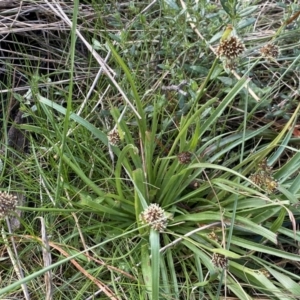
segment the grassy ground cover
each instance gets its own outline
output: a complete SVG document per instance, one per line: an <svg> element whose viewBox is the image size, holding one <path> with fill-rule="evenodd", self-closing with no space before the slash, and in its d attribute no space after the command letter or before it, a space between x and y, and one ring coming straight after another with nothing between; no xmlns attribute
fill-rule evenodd
<svg viewBox="0 0 300 300"><path fill-rule="evenodd" d="M300 299L299 249L300 139L299 110L300 6L298 1L206 1L163 0L159 1L90 1L24 0L0 2L1 36L0 78L1 82L1 120L2 124L0 154L1 187L0 202L1 232L0 241L0 299L222 299Z"/></svg>

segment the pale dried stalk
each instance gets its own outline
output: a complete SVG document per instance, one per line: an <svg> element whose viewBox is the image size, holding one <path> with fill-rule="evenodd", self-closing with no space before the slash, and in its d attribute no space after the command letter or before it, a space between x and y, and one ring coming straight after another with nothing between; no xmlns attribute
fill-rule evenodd
<svg viewBox="0 0 300 300"><path fill-rule="evenodd" d="M80 31L76 28L75 30L77 35L83 42L87 48L91 53L97 61L103 70L104 72L121 94L128 105L133 111L140 120L142 118L141 117L127 97L126 95L118 84L114 78L115 73L105 62L100 56L86 40L82 35ZM53 1L54 2L57 9L51 4L50 4L48 0L45 0L46 2L56 15L60 17L63 20L72 28L73 24L72 22L61 8L59 4L57 2Z"/></svg>
<svg viewBox="0 0 300 300"><path fill-rule="evenodd" d="M20 262L18 258L18 254L15 246L15 242L13 237L10 238L12 244L13 250L13 252L11 248L5 232L3 226L1 231L3 240L5 243L7 247L6 248L10 258L13 267L16 273L19 280L23 279L24 277ZM29 300L30 300L28 289L26 284L21 284L24 296L24 299ZM6 217L7 224L9 229L9 233L11 233L10 223L8 219L8 217Z"/></svg>
<svg viewBox="0 0 300 300"><path fill-rule="evenodd" d="M41 233L42 239L41 237L43 247L42 248L43 259L45 268L51 265L52 261L49 243L47 235L47 233L44 218L40 217L41 223ZM52 288L52 275L51 270L46 272L45 272L44 276L45 282L45 287L46 291L45 300L52 300L53 289Z"/></svg>

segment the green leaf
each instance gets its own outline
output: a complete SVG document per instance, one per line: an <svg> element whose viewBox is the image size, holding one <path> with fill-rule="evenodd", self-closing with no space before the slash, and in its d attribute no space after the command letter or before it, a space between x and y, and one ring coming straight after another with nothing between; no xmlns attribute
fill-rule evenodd
<svg viewBox="0 0 300 300"><path fill-rule="evenodd" d="M228 86L232 86L233 82L233 79L229 77L222 76L218 76L218 78L223 84L224 82L224 85Z"/></svg>
<svg viewBox="0 0 300 300"><path fill-rule="evenodd" d="M237 0L222 0L220 1L223 8L228 15L233 18L236 14L236 12Z"/></svg>
<svg viewBox="0 0 300 300"><path fill-rule="evenodd" d="M177 5L176 1L172 0L164 0L165 3L171 8L177 10L179 10L179 6Z"/></svg>
<svg viewBox="0 0 300 300"><path fill-rule="evenodd" d="M137 109L140 118L136 118L139 125L139 128L142 140L144 141L144 135L146 131L146 119L141 99L138 93L134 77L133 76L128 67L123 60L116 50L112 43L107 39L107 43L113 55L113 56L118 64L123 70L128 81L130 85L135 102Z"/></svg>
<svg viewBox="0 0 300 300"><path fill-rule="evenodd" d="M170 280L167 282L162 282L163 286L168 285L169 285L172 290L173 288L173 294L175 299L179 299L179 286L177 276L177 271L175 267L176 267L177 263L175 256L174 258L174 253L172 248L168 248L164 254L161 259L165 257L167 262L166 265L166 270L162 271L162 273L164 272L168 274L169 274ZM165 245L170 244L171 240L167 234L162 234L164 243Z"/></svg>
<svg viewBox="0 0 300 300"><path fill-rule="evenodd" d="M215 273L215 269L211 261L211 257L208 256L205 252L200 249L193 243L187 240L183 240L182 243L183 244L188 248L196 255L200 258L202 263L204 264L210 274L214 274Z"/></svg>
<svg viewBox="0 0 300 300"><path fill-rule="evenodd" d="M204 123L201 127L201 134L200 132L199 138L206 133L206 132L212 125L217 123L217 121L223 112L227 107L230 103L241 90L250 80L251 79L241 78L225 97L218 105L214 112L211 115Z"/></svg>
<svg viewBox="0 0 300 300"><path fill-rule="evenodd" d="M122 185L124 178L122 178L121 174L122 168L126 168L125 169L127 173L131 180L132 173L133 173L131 164L128 161L128 157L130 154L135 155L139 153L138 148L131 144L129 144L124 147L120 153L118 153L118 160L116 164L115 170L116 186L119 196L125 200L123 193Z"/></svg>
<svg viewBox="0 0 300 300"><path fill-rule="evenodd" d="M96 184L89 178L85 175L81 168L71 161L71 160L66 154L62 154L62 158L65 163L70 166L71 169L81 178L83 182L85 182L87 186L93 190L98 196L102 196L106 194L105 193L102 189L99 188L97 184ZM60 153L60 150L57 145L52 142L46 135L45 137L52 146L56 151L58 153Z"/></svg>
<svg viewBox="0 0 300 300"><path fill-rule="evenodd" d="M177 148L178 144L183 136L185 136L193 123L198 121L201 115L206 109L211 107L218 99L216 98L212 98L199 108L195 113L190 116L186 117L183 116L181 119L179 132L178 133L173 143L171 150L169 151L169 155L172 155L176 148Z"/></svg>
<svg viewBox="0 0 300 300"><path fill-rule="evenodd" d="M141 243L141 264L143 277L144 283L148 296L150 300L152 299L152 286L153 288L152 281L152 270L150 258L150 254L148 250L149 248L149 242L147 241L145 241Z"/></svg>
<svg viewBox="0 0 300 300"><path fill-rule="evenodd" d="M257 10L259 6L258 5L248 6L247 4L247 7L239 11L238 13L240 17L244 17L253 13Z"/></svg>
<svg viewBox="0 0 300 300"><path fill-rule="evenodd" d="M241 256L231 251L221 248L214 248L216 249L212 249L210 250L214 253L217 253L222 255L228 258L237 259L241 258Z"/></svg>
<svg viewBox="0 0 300 300"><path fill-rule="evenodd" d="M160 244L159 239L160 241L160 236L159 232L151 228L150 233L150 237L149 239L151 251L151 266L152 286L152 300L159 300L160 276L160 254L159 250L160 248Z"/></svg>
<svg viewBox="0 0 300 300"><path fill-rule="evenodd" d="M286 294L290 294L292 296L300 296L300 287L299 283L292 280L291 278L284 274L279 272L272 268L266 266L266 268L270 274L276 278L286 290Z"/></svg>
<svg viewBox="0 0 300 300"><path fill-rule="evenodd" d="M290 260L295 261L300 261L300 256L295 254L286 252L281 250L276 249L278 248L273 248L257 243L249 241L245 239L240 238L236 236L232 236L232 244L239 246L246 249L255 251L260 253L264 253L272 255ZM258 235L261 232L257 232Z"/></svg>
<svg viewBox="0 0 300 300"><path fill-rule="evenodd" d="M285 219L286 214L286 210L283 208L282 207L278 216L275 221L274 220L270 229L271 231L276 232L277 232L279 228L281 228L282 225Z"/></svg>
<svg viewBox="0 0 300 300"><path fill-rule="evenodd" d="M97 138L100 140L107 146L108 142L107 136L93 125L84 119L74 113L71 113L70 118L71 119L85 127L88 130ZM46 98L45 98L38 94L37 97L40 102L50 107L63 114L64 115L66 115L66 109L60 105Z"/></svg>
<svg viewBox="0 0 300 300"><path fill-rule="evenodd" d="M285 189L282 185L279 184L278 188L276 189L289 200L289 202L295 205L299 203L299 200L296 195L292 194L289 190Z"/></svg>
<svg viewBox="0 0 300 300"><path fill-rule="evenodd" d="M140 216L141 212L147 208L149 204L146 197L147 192L146 191L146 185L143 183L145 182L142 170L140 169L136 169L138 170L133 171L133 183L135 188L134 191L135 207L135 211L136 219L138 224L140 223L139 216ZM140 227L140 233L143 234L148 229Z"/></svg>
<svg viewBox="0 0 300 300"><path fill-rule="evenodd" d="M242 29L251 25L255 23L256 20L257 22L257 19L255 18L245 18L247 19L242 19L238 24L238 26L237 24L238 29Z"/></svg>
<svg viewBox="0 0 300 300"><path fill-rule="evenodd" d="M300 172L293 180L292 184L291 185L288 190L289 190L289 191L291 195L295 195L300 189Z"/></svg>
<svg viewBox="0 0 300 300"><path fill-rule="evenodd" d="M289 300L283 296L282 291L275 286L272 281L267 278L262 272L248 268L244 265L242 265L232 261L230 261L230 269L229 267L230 272L237 276L238 278L242 279L254 288L259 290L263 293L267 295L270 295L280 297L277 299L282 299Z"/></svg>
<svg viewBox="0 0 300 300"><path fill-rule="evenodd" d="M123 217L128 219L128 214L120 212L116 204L116 207L110 207L104 204L105 205L100 204L104 201L104 198L96 198L99 200L92 200L91 198L84 195L81 195L81 200L78 204L85 206L87 206L95 211L95 213L103 214L107 214L112 215Z"/></svg>

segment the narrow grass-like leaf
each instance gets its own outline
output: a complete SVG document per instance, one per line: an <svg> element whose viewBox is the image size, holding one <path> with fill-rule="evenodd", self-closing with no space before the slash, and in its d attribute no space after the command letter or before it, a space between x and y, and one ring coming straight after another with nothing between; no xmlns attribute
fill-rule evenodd
<svg viewBox="0 0 300 300"><path fill-rule="evenodd" d="M128 155L133 151L133 155L138 154L138 150L134 145L128 144L130 145L126 145L118 155L118 160L116 164L115 171L115 178L116 186L119 196L123 198L124 199L122 184L124 179L122 178L121 173L123 165L127 167L126 170L129 175L132 176L132 172L131 165L128 161Z"/></svg>
<svg viewBox="0 0 300 300"><path fill-rule="evenodd" d="M144 135L146 131L146 120L145 115L143 109L142 102L137 91L135 81L132 74L127 66L123 60L109 40L107 38L107 43L109 46L111 50L113 55L117 62L123 70L125 74L129 84L130 84L137 108L137 110L141 118L137 118L137 122L138 122L141 135L143 142L144 140Z"/></svg>
<svg viewBox="0 0 300 300"><path fill-rule="evenodd" d="M277 243L277 235L271 231L253 222L247 218L239 216L237 216L236 219L237 222L234 225L235 228L246 232L252 232L258 235L258 233L262 236L271 241L275 244ZM212 212L206 211L201 213L189 214L182 215L174 217L174 222L191 221L189 222L205 223L217 221L221 221L221 217L219 212ZM231 214L225 213L224 212L223 217L226 221L231 220Z"/></svg>
<svg viewBox="0 0 300 300"><path fill-rule="evenodd" d="M289 199L289 202L295 205L299 202L299 200L296 195L292 194L289 190L285 189L280 183L277 189L281 194L285 196L288 201Z"/></svg>
<svg viewBox="0 0 300 300"><path fill-rule="evenodd" d="M271 226L270 230L274 232L277 232L279 228L281 228L282 225L285 219L286 214L286 210L282 208L280 211L278 216L275 221L272 222L272 226Z"/></svg>
<svg viewBox="0 0 300 300"><path fill-rule="evenodd" d="M147 174L148 181L149 183L153 183L155 179L154 180L153 164L154 156L153 156L156 145L155 144L155 132L153 131L149 132L148 130L145 135L145 145L144 150L145 156L144 154L145 160L145 165L144 167Z"/></svg>
<svg viewBox="0 0 300 300"><path fill-rule="evenodd" d="M300 108L300 102L297 107L293 112L293 113L288 121L285 125L284 127L276 137L268 146L268 147L270 150L272 149L276 146L278 146L279 142L285 135L287 131L291 130L292 123L294 122L298 115L298 112Z"/></svg>
<svg viewBox="0 0 300 300"><path fill-rule="evenodd" d="M290 189L288 189L291 194L294 195L298 193L300 189L300 172L293 180L293 182L289 188Z"/></svg>
<svg viewBox="0 0 300 300"><path fill-rule="evenodd" d="M240 238L236 236L232 236L232 244L239 246L243 248L255 251L261 253L265 253L279 257L286 259L288 259L294 261L300 261L300 256L280 250L273 248L244 239ZM260 232L257 233L260 234Z"/></svg>
<svg viewBox="0 0 300 300"><path fill-rule="evenodd" d="M289 130L282 140L280 145L268 160L268 163L273 166L274 162L278 161L282 155L286 150L286 145L287 147L289 143L292 136L292 130Z"/></svg>
<svg viewBox="0 0 300 300"><path fill-rule="evenodd" d="M149 241L143 241L141 244L141 264L143 277L144 283L145 288L149 299L152 300L152 270L149 250Z"/></svg>
<svg viewBox="0 0 300 300"><path fill-rule="evenodd" d="M95 212L103 215L106 214L110 215L110 217L116 215L114 216L119 216L125 218L123 219L128 219L128 214L121 212L116 208L118 207L110 207L104 204L104 205L94 200L89 199L88 197L82 196L82 198L80 202L78 203L81 205L86 206L93 209ZM103 198L102 202L104 200Z"/></svg>
<svg viewBox="0 0 300 300"><path fill-rule="evenodd" d="M161 202L161 206L165 207L165 206L169 205L175 201L180 193L183 187L182 184L183 179L184 181L185 176L181 174L176 174L178 175L175 175L170 178L166 177L168 179L166 183L166 185L162 186L161 189L158 194L158 200L160 204Z"/></svg>
<svg viewBox="0 0 300 300"><path fill-rule="evenodd" d="M243 280L263 293L267 295L277 296L278 298L279 299L290 300L290 298L284 297L284 293L273 284L262 272L250 269L243 265L241 265L235 262L231 261L230 264L230 272L239 277L239 278L243 278Z"/></svg>
<svg viewBox="0 0 300 300"><path fill-rule="evenodd" d="M232 169L227 168L216 164L204 163L196 163L187 167L187 168L196 169L212 169L225 171L224 173L227 177L230 174L234 175L251 183L252 183L249 179Z"/></svg>
<svg viewBox="0 0 300 300"><path fill-rule="evenodd" d="M238 146L243 142L245 142L252 139L256 136L258 137L265 132L265 131L269 126L270 128L270 124L268 124L263 127L260 128L255 131L248 131L244 133L240 133L228 136L224 135L226 136L224 138L218 137L216 137L210 140L202 147L201 148L201 153L204 149L205 153L208 157L208 161L206 162L210 162L212 163L217 160L225 154L227 153Z"/></svg>
<svg viewBox="0 0 300 300"><path fill-rule="evenodd" d="M169 274L171 280L170 281L170 287L173 291L172 295L173 294L175 298L178 298L179 296L179 288L178 284L177 277L174 260L174 253L171 248L167 249L165 254L167 262L167 270ZM167 235L163 233L163 238L165 246L166 245L170 243L170 241Z"/></svg>
<svg viewBox="0 0 300 300"><path fill-rule="evenodd" d="M60 267L64 264L77 257L89 251L100 247L106 244L115 240L115 237L107 239L106 240L102 242L84 250L76 253L58 261L50 265L27 276L22 279L15 282L5 287L0 289L0 296L4 295L9 292L14 290L14 289L19 287L22 284L27 283L36 278L55 268ZM133 230L127 231L122 234L119 235L118 238L121 238L136 232L137 228Z"/></svg>
<svg viewBox="0 0 300 300"><path fill-rule="evenodd" d="M236 280L233 278L228 274L226 276L226 285L231 292L234 293L235 296L239 298L236 299L243 300L253 300L256 298L253 298L243 289L242 284L240 281ZM228 296L227 299L229 298ZM224 297L223 299L225 300Z"/></svg>
<svg viewBox="0 0 300 300"><path fill-rule="evenodd" d="M257 224L260 224L270 219L274 216L280 212L281 208L282 207L278 205L277 207L275 206L271 206L265 207L267 206L262 206L262 209L257 209L252 211L252 212L254 215L254 217L252 219L253 222Z"/></svg>
<svg viewBox="0 0 300 300"><path fill-rule="evenodd" d="M160 278L160 251L159 253L160 245L160 236L159 232L151 228L150 231L150 235L149 240L151 251L151 266L152 286L152 300L159 300Z"/></svg>
<svg viewBox="0 0 300 300"><path fill-rule="evenodd" d="M87 177L81 169L80 167L79 167L71 161L71 159L64 154L62 154L62 159L63 159L65 163L67 163L76 174L85 182L87 186L93 190L97 195L102 196L106 193L97 186L92 180ZM53 144L51 140L46 137L52 146L57 152L57 153L61 153L60 152L57 145Z"/></svg>
<svg viewBox="0 0 300 300"><path fill-rule="evenodd" d="M276 172L275 177L277 179L281 181L279 182L283 182L295 173L300 167L300 152L296 153L295 154L295 155L284 165Z"/></svg>
<svg viewBox="0 0 300 300"><path fill-rule="evenodd" d="M208 101L199 109L192 115L188 117L182 117L181 124L178 134L175 139L173 143L172 147L169 152L169 155L172 155L178 145L179 141L180 141L182 136L185 135L192 123L193 124L195 122L199 122L199 119L202 113L208 108L216 102L217 100L218 99L214 98ZM202 135L203 134L203 130L201 130ZM200 139L200 136L197 138Z"/></svg>
<svg viewBox="0 0 300 300"><path fill-rule="evenodd" d="M147 200L148 200L147 193L144 176L142 170L138 169L133 171L133 181L135 188L135 192L134 196L135 200L135 210L136 220L139 225L140 221L139 218L141 213L141 212L147 208L149 204ZM145 229L140 229L140 233L143 234L145 231Z"/></svg>
<svg viewBox="0 0 300 300"><path fill-rule="evenodd" d="M201 132L199 138L203 135L204 135L207 130L213 125L220 116L229 104L234 98L249 81L249 79L241 78L221 102L216 109L206 121L202 124L201 128Z"/></svg>
<svg viewBox="0 0 300 300"><path fill-rule="evenodd" d="M291 298L292 296L296 296L300 297L300 286L298 282L296 282L286 275L280 272L279 272L272 268L268 267L266 267L269 273L277 279L285 289L286 290L285 294L291 293Z"/></svg>
<svg viewBox="0 0 300 300"><path fill-rule="evenodd" d="M165 260L163 257L161 257L160 262L161 281L160 285L161 289L161 293L159 294L169 295L172 293L171 288L169 276L169 270Z"/></svg>
<svg viewBox="0 0 300 300"><path fill-rule="evenodd" d="M210 257L196 245L196 244L189 240L183 240L182 243L183 244L189 249L193 252L193 254L198 256L203 264L204 264L210 274L214 274L215 272L215 270Z"/></svg>
<svg viewBox="0 0 300 300"><path fill-rule="evenodd" d="M212 249L210 250L214 253L217 253L229 258L236 259L242 258L241 257L241 256L231 251L227 250L223 248L214 248L216 249Z"/></svg>
<svg viewBox="0 0 300 300"><path fill-rule="evenodd" d="M108 140L106 135L89 122L81 117L75 114L76 113L71 113L69 118L80 124L88 130L97 138L103 142L106 146L108 144ZM37 95L38 99L41 103L45 104L50 107L63 114L64 115L66 115L66 109L60 105L48 99L41 96L42 95Z"/></svg>

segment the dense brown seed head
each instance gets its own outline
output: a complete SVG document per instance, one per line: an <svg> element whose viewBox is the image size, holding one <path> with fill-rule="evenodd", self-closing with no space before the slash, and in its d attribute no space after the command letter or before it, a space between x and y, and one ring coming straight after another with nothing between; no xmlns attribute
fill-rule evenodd
<svg viewBox="0 0 300 300"><path fill-rule="evenodd" d="M226 257L223 255L218 253L214 253L212 258L212 262L213 264L216 268L227 269L228 265L228 261L227 257Z"/></svg>
<svg viewBox="0 0 300 300"><path fill-rule="evenodd" d="M228 59L233 59L237 57L242 54L245 50L245 47L241 40L239 40L236 36L232 36L228 38L222 41L221 41L216 50L216 55L217 53L218 57L224 57Z"/></svg>
<svg viewBox="0 0 300 300"><path fill-rule="evenodd" d="M17 197L12 195L5 192L0 192L0 219L4 218L9 215L10 215L10 213L14 211L16 207L17 203Z"/></svg>
<svg viewBox="0 0 300 300"><path fill-rule="evenodd" d="M191 161L191 156L192 156L190 152L184 151L186 152L182 152L177 155L177 159L178 158L180 164L189 164Z"/></svg>
<svg viewBox="0 0 300 300"><path fill-rule="evenodd" d="M279 55L279 50L278 46L277 46L272 43L269 43L267 44L261 48L260 49L260 54L268 59L276 59Z"/></svg>

